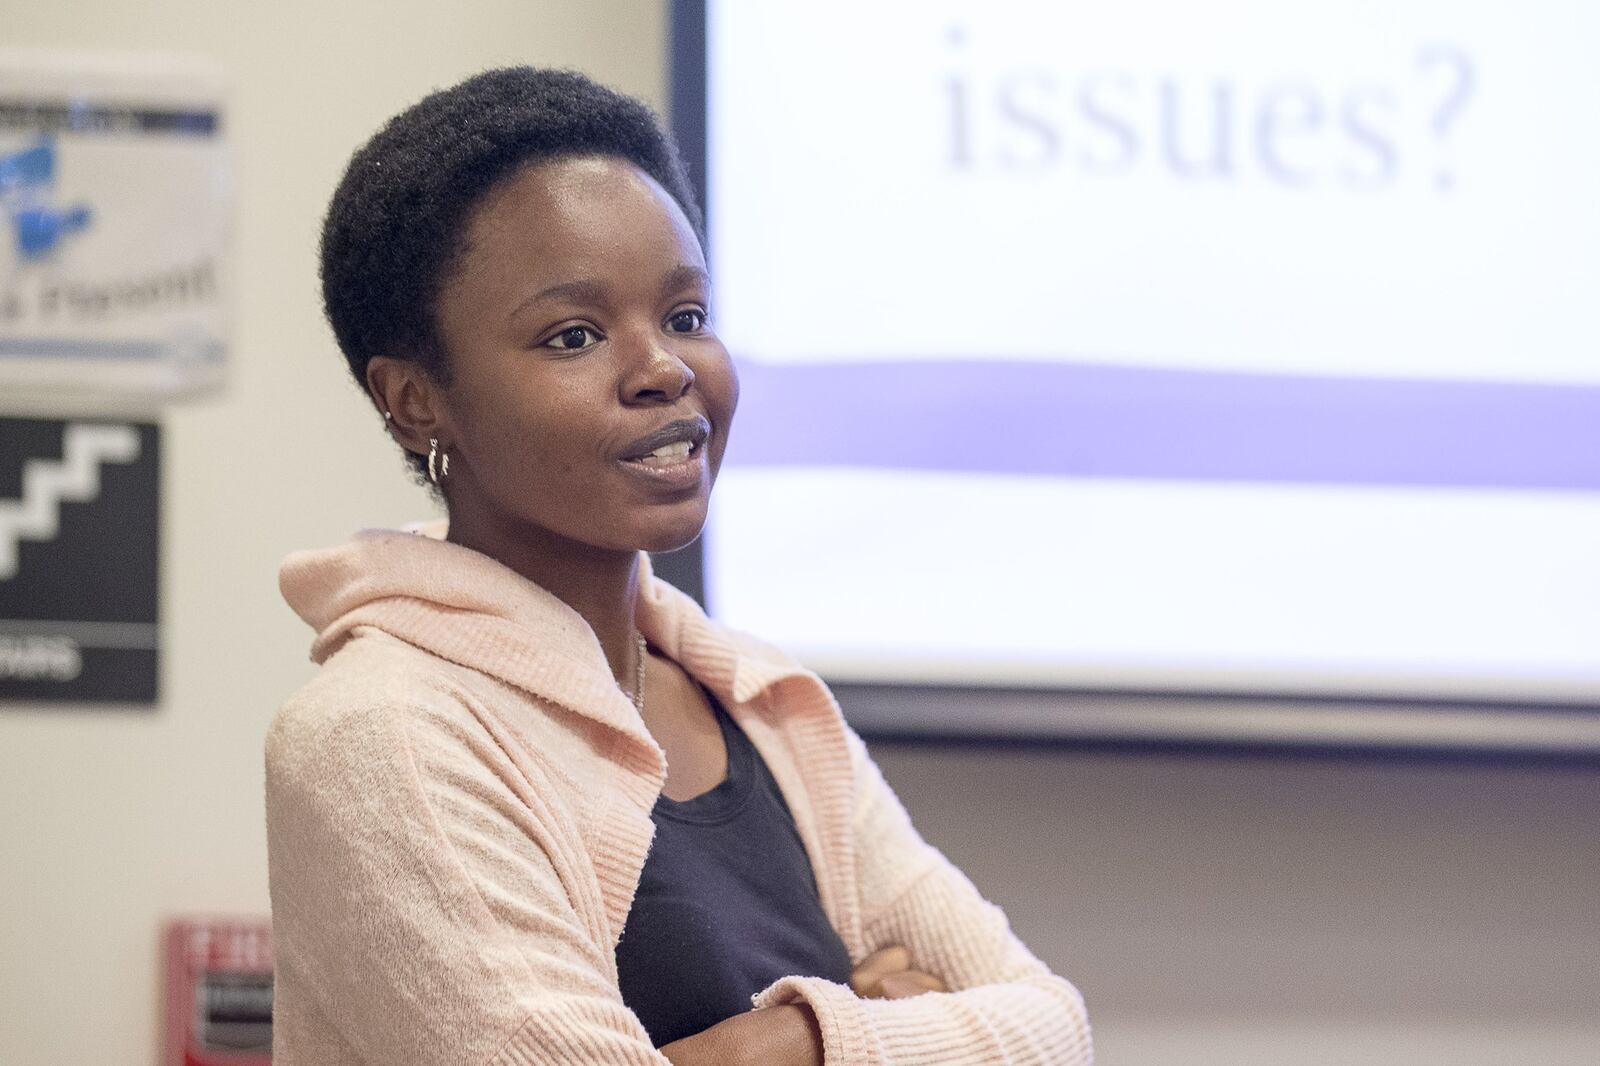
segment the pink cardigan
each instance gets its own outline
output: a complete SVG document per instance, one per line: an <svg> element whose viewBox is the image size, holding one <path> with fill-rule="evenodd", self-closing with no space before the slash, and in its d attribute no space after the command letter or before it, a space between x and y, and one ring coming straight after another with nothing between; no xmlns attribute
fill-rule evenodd
<svg viewBox="0 0 1600 1066"><path fill-rule="evenodd" d="M316 632L311 656L322 668L278 713L266 742L266 804L276 972L275 1066L529 1066L666 1062L619 996L614 953L653 832L650 811L664 780L664 757L611 674L597 640L582 618L553 596L483 555L427 536L372 530L339 547L289 556L280 574L283 595ZM860 999L844 986L804 976L783 978L754 998L757 1006L805 1000L819 1018L828 1064L1089 1064L1093 1057L1082 997L1032 956L967 879L919 836L819 679L777 651L709 621L692 599L650 576L644 557L637 624L651 642L717 695L765 758L788 801L816 873L823 907L855 962L883 945L899 944L954 991L893 1001Z"/></svg>

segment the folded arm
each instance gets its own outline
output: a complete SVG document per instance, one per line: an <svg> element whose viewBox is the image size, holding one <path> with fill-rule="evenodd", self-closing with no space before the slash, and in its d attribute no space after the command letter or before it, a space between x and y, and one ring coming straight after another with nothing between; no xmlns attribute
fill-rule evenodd
<svg viewBox="0 0 1600 1066"><path fill-rule="evenodd" d="M953 1066L995 1063L1082 1066L1092 1063L1092 1044L1082 998L1069 982L1053 974L1016 938L999 908L983 899L970 880L921 839L857 736L850 735L856 794L854 829L865 939L869 950L904 945L915 965L952 990L895 999L867 999L842 986L814 978L786 978L765 990L758 1001L764 1004L805 1002L816 1012L828 1064L879 1066L936 1061Z"/></svg>

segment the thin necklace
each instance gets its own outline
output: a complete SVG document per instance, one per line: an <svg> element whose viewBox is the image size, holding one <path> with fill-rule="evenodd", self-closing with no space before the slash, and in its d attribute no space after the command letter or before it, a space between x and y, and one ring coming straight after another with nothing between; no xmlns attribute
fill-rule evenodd
<svg viewBox="0 0 1600 1066"><path fill-rule="evenodd" d="M630 695L638 713L642 718L644 711L644 665L647 654L647 643L645 637L636 630L637 653L634 690Z"/></svg>

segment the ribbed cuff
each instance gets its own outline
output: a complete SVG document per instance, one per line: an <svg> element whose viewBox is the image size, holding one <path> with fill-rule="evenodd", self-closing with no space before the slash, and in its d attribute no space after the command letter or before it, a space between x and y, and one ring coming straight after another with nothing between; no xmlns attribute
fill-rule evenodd
<svg viewBox="0 0 1600 1066"><path fill-rule="evenodd" d="M817 1020L823 1041L824 1061L827 1066L888 1066L871 1032L864 1003L848 987L816 977L784 977L753 997L756 1008L802 1002L811 1008Z"/></svg>
<svg viewBox="0 0 1600 1066"><path fill-rule="evenodd" d="M996 1066L1003 1063L1025 1063L1040 1066L1090 1066L1093 1060L1092 1043L1080 995L1066 982L1051 977L1043 984L1030 982L985 986L955 993L930 993L894 1000L859 1000L849 988L816 978L785 977L755 997L757 1007L802 1001L812 1006L822 1030L826 1066Z"/></svg>

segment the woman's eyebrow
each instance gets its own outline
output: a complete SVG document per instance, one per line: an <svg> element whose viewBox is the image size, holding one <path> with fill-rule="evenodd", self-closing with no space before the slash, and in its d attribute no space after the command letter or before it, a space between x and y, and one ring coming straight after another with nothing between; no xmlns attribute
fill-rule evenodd
<svg viewBox="0 0 1600 1066"><path fill-rule="evenodd" d="M548 299L557 298L565 299L577 303L603 306L606 302L605 287L597 281L584 279L550 286L531 295L514 307L507 317L513 319L531 305Z"/></svg>
<svg viewBox="0 0 1600 1066"><path fill-rule="evenodd" d="M663 281L662 292L663 296L689 288L709 288L709 275L704 268L687 264L680 264L668 273Z"/></svg>
<svg viewBox="0 0 1600 1066"><path fill-rule="evenodd" d="M527 307L545 300L559 298L577 303L604 306L606 302L606 288L602 283L587 278L549 286L529 296L510 311L508 318L513 319ZM709 287L709 275L704 268L687 264L681 264L669 271L663 282L662 291L663 296L688 288Z"/></svg>

